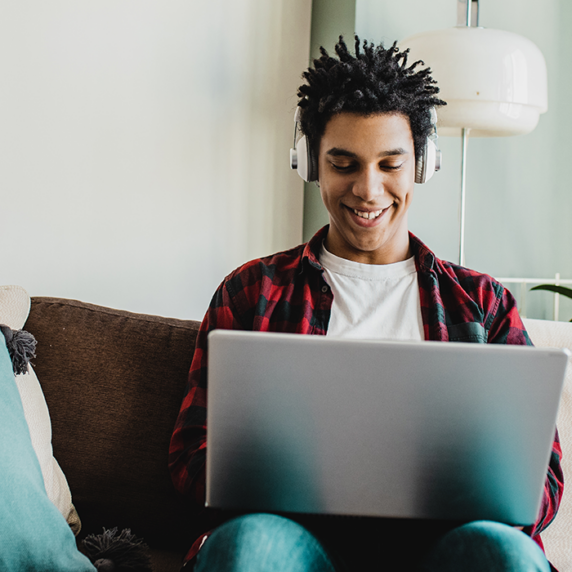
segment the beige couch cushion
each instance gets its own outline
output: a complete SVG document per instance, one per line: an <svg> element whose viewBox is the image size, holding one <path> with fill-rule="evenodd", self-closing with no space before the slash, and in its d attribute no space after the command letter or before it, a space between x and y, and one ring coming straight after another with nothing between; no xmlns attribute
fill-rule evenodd
<svg viewBox="0 0 572 572"><path fill-rule="evenodd" d="M565 489L559 512L555 520L542 535L547 556L560 572L572 572L572 488L569 484ZM572 353L572 323L542 320L524 319L524 323L534 344L540 347L557 347L568 348ZM563 453L562 464L565 478L572 476L572 365L569 364L557 422Z"/></svg>

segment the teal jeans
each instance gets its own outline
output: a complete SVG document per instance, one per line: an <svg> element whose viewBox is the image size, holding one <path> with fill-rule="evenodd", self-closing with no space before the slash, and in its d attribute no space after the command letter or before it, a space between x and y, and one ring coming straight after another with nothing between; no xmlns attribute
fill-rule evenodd
<svg viewBox="0 0 572 572"><path fill-rule="evenodd" d="M421 529L414 530L412 535L406 534L407 525L393 538L383 534L369 538L360 531L359 520L345 528L357 532L349 535L349 541L343 546L343 537L325 542L319 539L324 530L317 526L318 533L312 532L305 526L284 517L268 514L249 514L229 521L217 528L207 540L198 555L194 572L349 572L367 570L413 570L421 572L478 572L550 572L550 565L538 545L522 532L510 526L490 521L478 521L453 528L443 534L440 530L428 535L433 537L429 543L417 542Z"/></svg>

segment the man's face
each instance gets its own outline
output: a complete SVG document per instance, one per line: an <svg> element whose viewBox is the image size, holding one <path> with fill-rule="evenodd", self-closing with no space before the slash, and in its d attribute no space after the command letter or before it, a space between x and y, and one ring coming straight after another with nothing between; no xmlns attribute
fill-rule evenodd
<svg viewBox="0 0 572 572"><path fill-rule="evenodd" d="M413 138L408 117L403 115L383 113L367 116L346 112L334 116L327 124L320 144L318 161L321 196L330 218L330 227L325 244L328 251L340 257L363 263L374 264L386 264L404 260L410 255L408 231L407 214L413 196L415 172L415 155Z"/></svg>

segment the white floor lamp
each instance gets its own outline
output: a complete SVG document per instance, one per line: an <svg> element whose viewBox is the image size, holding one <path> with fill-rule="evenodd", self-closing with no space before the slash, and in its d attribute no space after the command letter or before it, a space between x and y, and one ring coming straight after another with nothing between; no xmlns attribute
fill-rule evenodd
<svg viewBox="0 0 572 572"><path fill-rule="evenodd" d="M459 260L460 265L465 265L465 237L466 158L468 137L490 137L519 135L531 132L537 125L540 114L547 110L547 75L544 57L536 45L525 37L509 32L479 27L479 0L458 0L458 13L457 26L449 29L420 33L398 43L401 49L410 48L409 64L420 59L431 68L440 88L439 97L448 103L438 111L438 127L440 136L462 136Z"/></svg>

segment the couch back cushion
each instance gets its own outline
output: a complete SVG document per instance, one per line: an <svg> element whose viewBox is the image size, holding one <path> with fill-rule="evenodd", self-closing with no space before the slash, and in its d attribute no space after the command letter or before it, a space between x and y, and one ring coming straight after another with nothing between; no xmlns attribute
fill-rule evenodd
<svg viewBox="0 0 572 572"><path fill-rule="evenodd" d="M25 327L38 341L35 365L51 415L54 452L67 476L74 502L83 523L83 533L101 532L101 527L127 527L150 543L170 547L188 545L196 525L196 516L172 486L167 466L169 441L182 398L195 344L199 322L130 313L66 299L37 297L32 299L31 312Z"/></svg>

